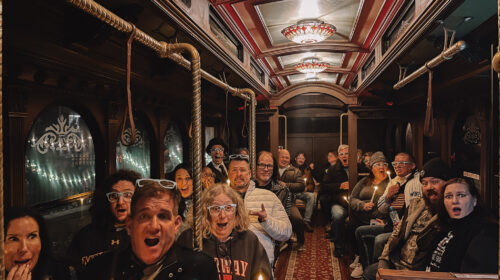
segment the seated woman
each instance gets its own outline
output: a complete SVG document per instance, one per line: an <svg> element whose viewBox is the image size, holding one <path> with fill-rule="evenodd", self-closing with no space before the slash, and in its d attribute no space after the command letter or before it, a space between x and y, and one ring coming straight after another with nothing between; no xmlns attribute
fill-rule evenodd
<svg viewBox="0 0 500 280"><path fill-rule="evenodd" d="M373 154L370 160L370 172L369 176L362 178L356 185L352 191L349 204L352 211L349 226L350 230L355 233L356 241L356 254L359 254L359 263L353 263L354 269L350 277L357 278L362 277L362 268L370 264L374 237L378 234L384 232L384 223L382 220L386 218L387 214L378 211L376 202L384 192L388 182L387 174L388 166L385 156L380 151Z"/></svg>
<svg viewBox="0 0 500 280"><path fill-rule="evenodd" d="M201 200L202 217L201 218L201 227L203 239L203 252L213 257L218 269L219 275L219 279L257 279L261 274L264 279L271 279L272 275L270 264L266 252L256 236L248 229L249 225L249 218L241 196L225 184L216 184L203 193ZM178 243L187 247L192 247L193 230L187 230L180 235Z"/></svg>
<svg viewBox="0 0 500 280"><path fill-rule="evenodd" d="M173 174L174 174L174 179L176 183L179 192L181 196L181 203L179 207L179 213L184 221L187 216L189 211L190 211L192 203L193 186L193 182L188 168L185 164L181 163L175 167Z"/></svg>
<svg viewBox="0 0 500 280"><path fill-rule="evenodd" d="M442 233L436 248L432 254L430 262L426 271L436 271L470 273L498 273L498 227L497 222L482 205L477 189L470 183L466 180L461 178L455 178L446 182L442 189L441 204L442 208L438 215L441 225Z"/></svg>
<svg viewBox="0 0 500 280"><path fill-rule="evenodd" d="M55 262L51 255L50 246L44 221L42 217L28 208L12 208L5 211L5 239L4 256L7 279L20 280L31 279L35 280L48 279L69 279L70 277L67 267Z"/></svg>

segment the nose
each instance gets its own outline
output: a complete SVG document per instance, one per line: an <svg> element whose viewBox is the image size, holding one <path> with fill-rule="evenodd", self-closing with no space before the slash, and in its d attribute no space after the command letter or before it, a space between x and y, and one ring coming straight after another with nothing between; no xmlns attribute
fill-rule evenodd
<svg viewBox="0 0 500 280"><path fill-rule="evenodd" d="M117 200L117 204L121 204L125 202L124 201L123 195L119 195Z"/></svg>
<svg viewBox="0 0 500 280"><path fill-rule="evenodd" d="M453 204L458 204L458 196L454 195L456 196L453 196L453 202L452 200Z"/></svg>
<svg viewBox="0 0 500 280"><path fill-rule="evenodd" d="M18 252L22 255L26 253L27 252L28 252L27 244L27 240L26 239L22 239L20 242L20 246Z"/></svg>
<svg viewBox="0 0 500 280"><path fill-rule="evenodd" d="M153 216L150 221L149 227L150 225L150 231L155 232L159 230L159 225L158 218L155 216Z"/></svg>

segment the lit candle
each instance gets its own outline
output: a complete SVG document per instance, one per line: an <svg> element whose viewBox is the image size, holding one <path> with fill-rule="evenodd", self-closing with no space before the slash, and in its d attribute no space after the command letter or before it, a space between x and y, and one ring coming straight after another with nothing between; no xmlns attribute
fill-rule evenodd
<svg viewBox="0 0 500 280"><path fill-rule="evenodd" d="M392 182L391 173L390 171L385 172L387 173L389 180L389 181L388 185L391 186L392 186Z"/></svg>
<svg viewBox="0 0 500 280"><path fill-rule="evenodd" d="M80 206L81 204L80 209L80 217L84 216L83 215L83 212L84 198L80 198Z"/></svg>
<svg viewBox="0 0 500 280"><path fill-rule="evenodd" d="M226 182L229 186L230 184L230 179L227 179Z"/></svg>
<svg viewBox="0 0 500 280"><path fill-rule="evenodd" d="M347 196L343 196L343 200L344 198L348 203L348 199Z"/></svg>
<svg viewBox="0 0 500 280"><path fill-rule="evenodd" d="M261 275L263 274L259 274L258 279L259 280L264 280L263 276Z"/></svg>
<svg viewBox="0 0 500 280"><path fill-rule="evenodd" d="M304 178L304 182L307 183L307 178Z"/></svg>
<svg viewBox="0 0 500 280"><path fill-rule="evenodd" d="M372 204L377 190L378 188L378 186L374 186L374 189L373 194L371 198L371 201L369 202L372 202Z"/></svg>

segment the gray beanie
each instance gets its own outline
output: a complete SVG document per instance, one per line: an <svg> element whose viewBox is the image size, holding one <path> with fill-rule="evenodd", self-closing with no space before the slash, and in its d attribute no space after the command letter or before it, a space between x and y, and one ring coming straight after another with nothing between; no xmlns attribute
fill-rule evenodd
<svg viewBox="0 0 500 280"><path fill-rule="evenodd" d="M375 163L382 162L380 161L386 162L386 159L384 155L381 151L377 151L371 156L369 164L371 168Z"/></svg>

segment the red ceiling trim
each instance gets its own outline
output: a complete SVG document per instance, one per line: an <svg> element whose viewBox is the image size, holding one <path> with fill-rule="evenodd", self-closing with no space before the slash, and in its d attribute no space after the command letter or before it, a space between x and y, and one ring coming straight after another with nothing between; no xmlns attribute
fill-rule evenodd
<svg viewBox="0 0 500 280"><path fill-rule="evenodd" d="M263 25L257 12L254 4L247 1L244 4L250 15L259 33L263 39L267 49L272 47L272 44Z"/></svg>
<svg viewBox="0 0 500 280"><path fill-rule="evenodd" d="M359 70L359 68L368 56L370 55L373 48L369 48L370 46L373 47L375 42L377 42L385 31L388 26L397 13L397 12L404 2L404 0L391 0L385 2L380 14L371 30L367 39L363 45L363 48L367 48L371 51L367 53L359 53L355 62L352 68L353 73L357 73ZM355 74L349 74L343 85L346 89L354 78ZM392 6L397 2L395 7Z"/></svg>

